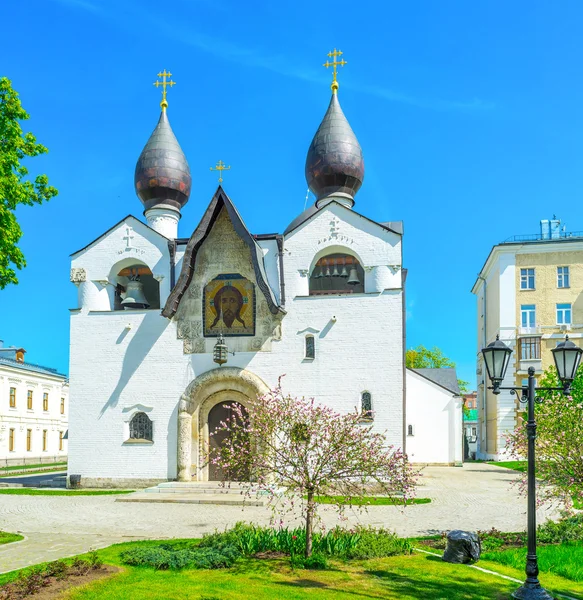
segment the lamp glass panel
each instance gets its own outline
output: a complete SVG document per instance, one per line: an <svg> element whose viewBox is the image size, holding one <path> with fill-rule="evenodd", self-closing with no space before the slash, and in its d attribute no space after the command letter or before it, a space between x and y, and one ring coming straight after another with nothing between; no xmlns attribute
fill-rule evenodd
<svg viewBox="0 0 583 600"><path fill-rule="evenodd" d="M490 349L484 349L483 352L484 359L488 373L491 380L495 375L493 365L493 356L494 352Z"/></svg>

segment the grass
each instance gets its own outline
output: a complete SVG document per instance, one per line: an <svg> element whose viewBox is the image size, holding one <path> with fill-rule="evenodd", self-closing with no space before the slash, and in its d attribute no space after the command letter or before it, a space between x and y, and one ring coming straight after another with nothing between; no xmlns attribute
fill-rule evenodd
<svg viewBox="0 0 583 600"><path fill-rule="evenodd" d="M41 470L29 469L24 473L17 473L19 474L11 473L6 473L0 474L0 478L18 477L22 476L23 477L31 475L35 475L40 474L38 475L50 474L56 472L63 472L63 467L59 467L55 468Z"/></svg>
<svg viewBox="0 0 583 600"><path fill-rule="evenodd" d="M74 490L70 491L62 490L42 489L20 488L0 488L0 494L13 495L26 495L31 496L35 495L48 496L84 496L107 495L132 493L135 490Z"/></svg>
<svg viewBox="0 0 583 600"><path fill-rule="evenodd" d="M542 572L555 574L575 582L583 583L583 542L570 542L556 545L539 545L537 551L539 568ZM484 553L481 558L488 560L520 570L524 570L526 551L522 548Z"/></svg>
<svg viewBox="0 0 583 600"><path fill-rule="evenodd" d="M489 464L521 472L527 472L527 461L493 461L488 463Z"/></svg>
<svg viewBox="0 0 583 600"><path fill-rule="evenodd" d="M158 571L145 567L130 567L121 563L119 556L121 551L138 547L158 545L159 540L116 544L98 552L105 564L122 566L123 572L67 592L67 600L131 600L142 597L164 600L239 600L251 597L255 600L330 600L386 599L390 600L507 600L511 592L517 588L517 584L464 566L444 563L441 558L419 553L412 555L362 561L331 561L332 569L325 571L291 570L288 559L261 560L243 559L230 569L212 570ZM583 585L566 580L556 575L541 574L543 584L547 589L583 599ZM519 571L511 567L488 561L479 565L523 580L524 568ZM0 585L16 578L19 572L0 575Z"/></svg>
<svg viewBox="0 0 583 600"><path fill-rule="evenodd" d="M0 467L0 472L5 471L17 470L28 469L37 469L41 467L48 467L67 466L68 462L59 462L55 463L35 464L30 465L10 466Z"/></svg>
<svg viewBox="0 0 583 600"><path fill-rule="evenodd" d="M16 534L0 531L0 545L5 544L6 544L24 539L22 535Z"/></svg>
<svg viewBox="0 0 583 600"><path fill-rule="evenodd" d="M375 496L365 497L357 497L353 498L351 504L357 506L368 505L372 506L389 505L402 505L402 500L397 498L392 498L384 496ZM344 496L316 496L315 501L319 504L348 504L348 502L344 502L345 498ZM427 498L414 498L406 500L406 505L423 504L431 503L431 499Z"/></svg>

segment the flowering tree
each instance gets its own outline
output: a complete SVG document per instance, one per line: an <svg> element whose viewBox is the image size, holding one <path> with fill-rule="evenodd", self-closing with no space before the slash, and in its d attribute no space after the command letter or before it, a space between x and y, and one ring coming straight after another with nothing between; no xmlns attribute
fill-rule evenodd
<svg viewBox="0 0 583 600"><path fill-rule="evenodd" d="M580 370L572 385L571 396L566 396L558 391L536 393L543 401L535 404L535 416L537 424L536 455L536 474L540 489L538 496L540 501L556 499L563 501L570 505L573 499L578 503L583 503L583 375ZM514 431L508 437L508 446L514 457L527 459L526 415L523 415ZM549 367L537 383L541 387L561 387L555 367ZM526 491L526 475L522 487Z"/></svg>
<svg viewBox="0 0 583 600"><path fill-rule="evenodd" d="M227 433L221 447L209 450L209 460L222 469L227 478L252 481L256 489L273 494L274 483L282 487L291 508L299 499L306 532L306 556L310 556L312 549L312 535L316 513L318 496L331 495L338 498L336 506L341 512L344 505L351 506L354 500L370 492L373 485L376 491L393 497L396 504L406 504L406 500L412 496L416 481L416 476L403 453L388 445L384 435L372 432L372 426L361 423L361 413L340 414L325 406L318 405L314 399L296 398L286 395L279 386L251 403L247 410L237 403L232 405L232 417L218 426L216 432Z"/></svg>

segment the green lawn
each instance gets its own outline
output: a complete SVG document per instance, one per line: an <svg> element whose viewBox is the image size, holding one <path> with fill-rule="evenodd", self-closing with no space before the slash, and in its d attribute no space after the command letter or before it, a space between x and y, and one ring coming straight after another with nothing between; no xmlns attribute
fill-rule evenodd
<svg viewBox="0 0 583 600"><path fill-rule="evenodd" d="M0 545L9 543L17 541L24 539L22 535L16 534L0 531Z"/></svg>
<svg viewBox="0 0 583 600"><path fill-rule="evenodd" d="M488 463L493 465L505 468L522 472L527 472L527 461L492 461Z"/></svg>
<svg viewBox="0 0 583 600"><path fill-rule="evenodd" d="M34 464L30 465L10 466L0 467L0 472L5 471L17 470L30 469L37 469L41 467L48 467L67 466L67 462L60 462L56 463Z"/></svg>
<svg viewBox="0 0 583 600"><path fill-rule="evenodd" d="M256 600L366 600L373 599L396 600L507 600L517 584L465 566L445 563L438 557L417 553L412 555L362 561L331 561L332 569L325 571L291 570L288 559L260 560L242 559L231 569L213 570L156 571L150 568L123 566L119 558L120 551L141 545L155 545L160 542L146 541L113 545L98 552L105 563L124 567L122 572L75 590L70 590L66 597L70 600L133 600L137 598L150 598L174 600L238 600L252 598ZM555 592L561 592L583 599L583 585L550 575L542 575L543 584ZM481 566L494 570L511 572L507 573L522 580L522 573L490 561ZM9 573L0 577L0 584L13 580L19 573Z"/></svg>
<svg viewBox="0 0 583 600"><path fill-rule="evenodd" d="M40 475L45 474L49 475L56 472L63 472L67 467L56 467L58 468L45 469L41 471L34 469L27 469L25 473L18 473L18 474L7 472L0 472L0 478L14 477L23 476L35 475L39 474Z"/></svg>
<svg viewBox="0 0 583 600"><path fill-rule="evenodd" d="M365 505L369 505L373 506L402 504L402 500L388 497L378 496L373 496L369 497L365 497L353 498L352 505L358 506ZM315 501L320 504L344 504L345 496L316 496ZM407 500L406 505L421 504L426 504L431 502L431 499L427 498L415 498Z"/></svg>
<svg viewBox="0 0 583 600"><path fill-rule="evenodd" d="M69 491L62 489L56 490L48 488L44 489L18 488L0 488L0 494L15 495L38 495L69 496L81 496L102 495L123 494L132 493L134 490L73 490Z"/></svg>
<svg viewBox="0 0 583 600"><path fill-rule="evenodd" d="M545 573L552 573L575 582L583 583L583 542L571 542L557 545L539 545L537 550L539 569ZM524 570L526 550L522 548L515 548L502 551L495 551L482 554L483 560L488 560L508 566L518 570Z"/></svg>

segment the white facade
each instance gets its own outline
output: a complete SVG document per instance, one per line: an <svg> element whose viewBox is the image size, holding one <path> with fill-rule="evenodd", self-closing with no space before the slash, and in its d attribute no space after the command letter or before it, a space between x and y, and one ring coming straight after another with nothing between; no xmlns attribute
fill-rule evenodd
<svg viewBox="0 0 583 600"><path fill-rule="evenodd" d="M224 208L198 253L192 281L173 319L162 317L159 309L113 310L116 273L137 261L147 266L160 284L160 307L166 304L170 291L171 274L168 239L129 216L96 241L72 256L72 280L79 288L79 306L71 311L71 350L70 377L72 393L69 473L82 475L82 485L110 485L158 481L180 477L202 479L209 477L202 463L201 448L205 436L204 407L188 408L198 402L192 395L202 377L223 379L222 384L212 382L214 398L244 399L244 394L275 386L282 375L284 389L296 396L312 396L340 411L351 411L360 406L362 392L371 393L375 430L386 432L390 444L403 448L404 440L402 236L389 228L373 222L333 201L281 239L258 239L265 274L274 299L284 309L275 316L268 311L257 285L258 336L226 339L234 354L220 370L211 358L216 337L192 339L185 331L196 327L201 287L221 273L238 272L257 283L244 243L238 252L231 251L240 241ZM308 278L319 258L338 251L356 257L364 269L364 293L310 297ZM145 412L153 422L153 441L138 443L128 437L128 423L137 412ZM236 368L242 380L254 380L251 391L241 391L236 380L225 376ZM305 358L305 336L315 337L315 359ZM176 275L180 273L185 246L177 246ZM375 341L375 351L370 353L370 340Z"/></svg>
<svg viewBox="0 0 583 600"><path fill-rule="evenodd" d="M463 461L462 396L432 381L408 368L406 373L407 385L407 415L406 432L407 438L406 447L409 460L413 463L461 466Z"/></svg>
<svg viewBox="0 0 583 600"><path fill-rule="evenodd" d="M67 439L63 439L68 429L69 405L69 389L66 377L46 368L6 358L0 355L0 466L57 462L67 459Z"/></svg>

